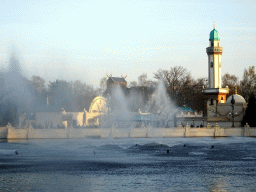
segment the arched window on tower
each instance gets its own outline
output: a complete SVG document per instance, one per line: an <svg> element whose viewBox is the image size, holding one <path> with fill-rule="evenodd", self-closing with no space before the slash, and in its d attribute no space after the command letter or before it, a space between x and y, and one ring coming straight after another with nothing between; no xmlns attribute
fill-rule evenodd
<svg viewBox="0 0 256 192"><path fill-rule="evenodd" d="M224 103L224 99L222 95L220 103Z"/></svg>
<svg viewBox="0 0 256 192"><path fill-rule="evenodd" d="M210 105L214 105L214 99L212 98L210 98Z"/></svg>

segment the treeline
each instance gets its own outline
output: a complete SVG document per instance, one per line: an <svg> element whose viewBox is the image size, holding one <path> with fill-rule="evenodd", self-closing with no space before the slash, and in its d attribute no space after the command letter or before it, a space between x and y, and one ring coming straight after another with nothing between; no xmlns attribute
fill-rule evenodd
<svg viewBox="0 0 256 192"><path fill-rule="evenodd" d="M83 111L84 109L89 110L91 102L95 96L103 93L106 88L106 83L107 77L101 78L100 89L95 89L91 86L78 80L73 82L69 82L64 80L57 80L50 82L46 85L45 80L41 77L37 76L33 76L28 81L31 90L36 99L33 106L39 106L34 110L39 111L59 111L64 108L67 111ZM202 111L206 114L206 98L201 89L208 86L208 78L193 78L190 72L184 67L180 66L170 67L169 71L160 69L154 73L154 80L147 79L147 74L143 74L138 77L138 81L133 81L128 84L131 87L136 88L145 100L145 104L152 94L152 90L156 89L157 83L160 79L164 82L167 93L173 103L177 106L181 106L185 105L191 107L193 110ZM247 102L248 102L251 95L256 95L256 80L255 67L253 66L248 69L244 69L244 74L241 80L236 76L227 73L223 75L222 82L222 87L228 86L230 91L226 98L235 93L235 87L237 87L237 92L245 98Z"/></svg>
<svg viewBox="0 0 256 192"><path fill-rule="evenodd" d="M50 81L47 85L43 78L38 76L32 76L30 80L25 78L17 72L8 72L6 73L0 73L0 125L5 125L9 123L13 125L17 125L19 116L25 113L28 118L33 118L36 112L58 112L63 110L68 111L84 111L84 109L88 110L92 101L94 97L98 95L98 90L96 90L91 86L78 80L73 82L69 82L64 80L60 80Z"/></svg>
<svg viewBox="0 0 256 192"><path fill-rule="evenodd" d="M154 73L154 79L158 80L162 79L164 81L167 93L170 98L177 106L181 106L185 105L190 107L194 110L201 111L206 115L206 102L207 98L205 96L202 92L202 88L208 86L208 78L193 78L190 72L185 68L181 66L170 67L170 70L164 70L160 69ZM235 94L235 87L237 87L237 93L243 96L248 103L250 97L255 97L256 93L256 79L255 68L256 67L252 66L248 69L244 69L244 73L242 78L239 82L239 78L237 76L227 73L223 75L222 80L222 86L223 88L227 86L229 87L229 94L227 95L227 99L230 95ZM156 87L158 83L154 80L147 80L147 74L143 74L138 77L138 81L133 81L128 84L132 87L145 87L142 90L142 94L149 88Z"/></svg>
<svg viewBox="0 0 256 192"><path fill-rule="evenodd" d="M249 66L249 68L248 69L244 69L244 71L242 79L239 82L239 78L237 76L229 74L228 73L223 75L222 80L222 86L224 87L228 86L230 90L229 94L227 95L229 96L235 93L235 86L237 86L237 88L238 94L242 95L245 99L247 103L249 102L249 98L251 97L255 97L256 95L256 79L255 66Z"/></svg>
<svg viewBox="0 0 256 192"><path fill-rule="evenodd" d="M96 90L91 86L78 80L69 82L64 80L57 80L50 82L46 85L44 79L38 76L33 76L28 82L30 86L32 92L35 97L35 102L39 102L40 106L35 103L34 102L34 106L39 106L34 110L39 111L60 111L64 109L67 111L83 111L84 109L88 110L93 99L98 94L98 90Z"/></svg>
<svg viewBox="0 0 256 192"><path fill-rule="evenodd" d="M202 91L202 87L206 85L206 78L202 78L194 79L189 71L185 68L181 66L170 67L170 70L164 70L160 69L154 73L154 80L147 80L147 74L143 74L138 77L138 81L133 81L129 83L130 87L139 87L142 95L145 95L144 99L150 99L146 94L148 93L148 89L150 90L154 89L156 91L158 83L159 80L163 81L166 89L167 94L172 102L178 107L184 106L185 105L190 107L194 110L200 111L204 111L206 114L206 98Z"/></svg>

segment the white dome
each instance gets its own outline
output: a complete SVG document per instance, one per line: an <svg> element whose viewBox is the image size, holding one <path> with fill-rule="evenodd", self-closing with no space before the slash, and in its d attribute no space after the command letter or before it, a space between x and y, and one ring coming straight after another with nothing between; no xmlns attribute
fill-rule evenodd
<svg viewBox="0 0 256 192"><path fill-rule="evenodd" d="M235 102L236 103L246 103L245 99L240 95L236 94L233 95L234 96ZM230 96L229 97L226 102L227 103L231 103L232 97L232 95Z"/></svg>

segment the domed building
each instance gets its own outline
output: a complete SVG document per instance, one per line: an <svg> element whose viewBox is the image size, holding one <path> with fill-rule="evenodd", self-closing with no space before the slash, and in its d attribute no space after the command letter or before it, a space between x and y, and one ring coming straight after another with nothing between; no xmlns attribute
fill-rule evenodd
<svg viewBox="0 0 256 192"><path fill-rule="evenodd" d="M218 108L217 110L218 114L216 115L223 118L224 116L228 122L228 123L225 124L229 126L228 127L234 126L236 127L240 127L241 125L242 120L246 110L247 104L245 100L241 95L237 94L237 87L235 87L235 94L228 97L226 103L219 104L217 107Z"/></svg>
<svg viewBox="0 0 256 192"><path fill-rule="evenodd" d="M236 93L237 94L232 95L228 98L226 102L227 103L231 103L232 97L233 96L233 97L235 101L235 103L246 103L245 99L240 95Z"/></svg>

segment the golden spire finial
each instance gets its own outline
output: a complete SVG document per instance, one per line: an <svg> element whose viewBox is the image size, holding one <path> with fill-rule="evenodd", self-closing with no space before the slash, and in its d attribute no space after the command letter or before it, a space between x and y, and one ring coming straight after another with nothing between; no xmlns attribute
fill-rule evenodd
<svg viewBox="0 0 256 192"><path fill-rule="evenodd" d="M213 20L213 29L215 29L215 22Z"/></svg>
<svg viewBox="0 0 256 192"><path fill-rule="evenodd" d="M237 94L237 83L235 86L235 94Z"/></svg>

